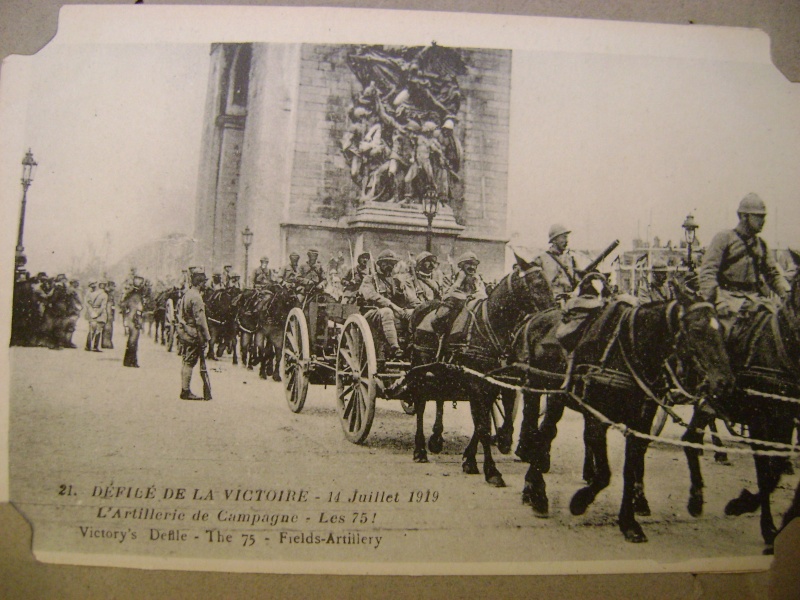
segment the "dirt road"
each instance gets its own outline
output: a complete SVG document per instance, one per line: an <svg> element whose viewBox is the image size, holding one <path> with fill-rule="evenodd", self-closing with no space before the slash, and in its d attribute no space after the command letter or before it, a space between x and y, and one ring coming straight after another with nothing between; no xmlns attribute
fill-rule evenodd
<svg viewBox="0 0 800 600"><path fill-rule="evenodd" d="M12 500L34 524L36 549L43 555L71 550L94 556L100 553L150 557L151 566L163 565L168 556L253 560L246 569L262 569L266 561L282 561L279 571L307 570L300 561L335 561L349 564L339 572L359 572L358 562L421 573L442 570L442 563L456 563L469 572L508 572L606 570L620 566L590 565L585 561L637 561L646 570L671 569L690 560L759 556L762 548L757 517L723 517L723 506L745 486L754 488L754 471L750 457L732 454L733 466L715 465L709 453L701 460L707 484L705 514L696 520L687 514L688 472L681 450L663 445L652 446L647 458L646 488L653 516L640 519L650 541L645 544L627 544L615 525L621 492L622 436L609 433L612 484L582 518L569 515L570 495L582 485L582 417L567 410L554 446L551 473L546 476L551 508L550 519L537 519L519 501L526 465L494 452L509 487L498 489L460 471L460 457L472 428L467 404L445 407L445 451L424 465L411 462L414 422L396 403L380 399L372 431L364 446L345 441L335 411L334 389L311 386L304 411L296 415L288 410L280 383L259 380L257 373L231 364L229 355L211 365L214 399L208 403L178 400L180 359L144 335L140 342L140 370L121 367L124 341L118 328L114 350L96 354L79 349L54 351L41 348L11 348L12 385L10 463ZM798 477L787 477L773 497L776 515L787 507ZM674 438L681 432L670 424L662 435ZM565 568L563 561L578 561L578 567ZM202 390L195 372L194 391ZM82 346L82 329L74 338Z"/></svg>

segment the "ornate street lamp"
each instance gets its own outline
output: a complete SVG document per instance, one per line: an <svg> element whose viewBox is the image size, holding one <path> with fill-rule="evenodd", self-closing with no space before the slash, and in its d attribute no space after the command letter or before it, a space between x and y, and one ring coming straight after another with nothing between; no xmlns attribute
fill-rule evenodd
<svg viewBox="0 0 800 600"><path fill-rule="evenodd" d="M248 284L249 252L249 248L252 242L254 233L248 227L244 227L246 228L241 232L243 244L245 249L244 274L244 286L246 289Z"/></svg>
<svg viewBox="0 0 800 600"><path fill-rule="evenodd" d="M437 213L439 202L437 194L434 190L428 190L424 195L422 201L422 213L427 217L426 246L426 252L432 252L432 223Z"/></svg>
<svg viewBox="0 0 800 600"><path fill-rule="evenodd" d="M24 252L23 240L24 224L26 208L26 198L28 189L33 181L33 177L37 164L32 154L31 149L29 149L22 161L23 170L22 175L21 182L23 189L19 222L18 239L15 251L15 264L17 269L22 269L25 265L27 261Z"/></svg>
<svg viewBox="0 0 800 600"><path fill-rule="evenodd" d="M685 237L687 244L687 267L690 272L694 271L694 265L692 255L693 246L696 240L696 230L700 227L695 221L693 215L689 214L682 225L685 233Z"/></svg>

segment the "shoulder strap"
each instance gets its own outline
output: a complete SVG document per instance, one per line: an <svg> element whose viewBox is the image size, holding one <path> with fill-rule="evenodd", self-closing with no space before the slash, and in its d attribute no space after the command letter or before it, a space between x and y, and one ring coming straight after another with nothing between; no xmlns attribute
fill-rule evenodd
<svg viewBox="0 0 800 600"><path fill-rule="evenodd" d="M762 281L762 261L765 261L766 257L766 249L765 244L762 239L755 235L755 243L759 244L762 251L762 258L758 257L739 231L734 230L737 235L744 245L745 251L751 260L753 267L757 286L760 285Z"/></svg>
<svg viewBox="0 0 800 600"><path fill-rule="evenodd" d="M576 284L575 279L561 262L552 252L548 250L546 252L566 276L573 288Z"/></svg>

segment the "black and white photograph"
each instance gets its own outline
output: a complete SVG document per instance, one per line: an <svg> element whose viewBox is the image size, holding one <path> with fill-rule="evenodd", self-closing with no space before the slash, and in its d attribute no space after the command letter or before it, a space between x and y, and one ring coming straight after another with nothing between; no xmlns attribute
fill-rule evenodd
<svg viewBox="0 0 800 600"><path fill-rule="evenodd" d="M35 55L6 58L0 83L0 187L3 222L2 266L14 287L2 305L8 320L7 449L1 447L0 492L32 525L33 553L40 562L170 569L294 573L430 575L481 574L651 573L768 570L778 534L800 511L800 179L800 89L772 64L769 36L756 29L405 11L244 7L144 10L132 6L111 10L65 7L56 37Z"/></svg>

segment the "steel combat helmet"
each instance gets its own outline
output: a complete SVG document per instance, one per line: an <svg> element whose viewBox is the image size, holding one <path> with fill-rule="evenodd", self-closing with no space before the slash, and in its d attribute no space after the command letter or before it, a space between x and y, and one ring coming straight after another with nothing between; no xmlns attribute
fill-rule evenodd
<svg viewBox="0 0 800 600"><path fill-rule="evenodd" d="M475 253L471 251L467 251L460 255L456 263L460 266L464 263L471 262L477 264L481 264Z"/></svg>
<svg viewBox="0 0 800 600"><path fill-rule="evenodd" d="M740 202L737 212L739 214L743 214L766 215L766 207L764 202L757 193L750 192Z"/></svg>
<svg viewBox="0 0 800 600"><path fill-rule="evenodd" d="M550 228L548 234L548 241L551 242L556 238L563 234L567 234L571 233L571 230L568 230L564 225L560 224L553 224Z"/></svg>

